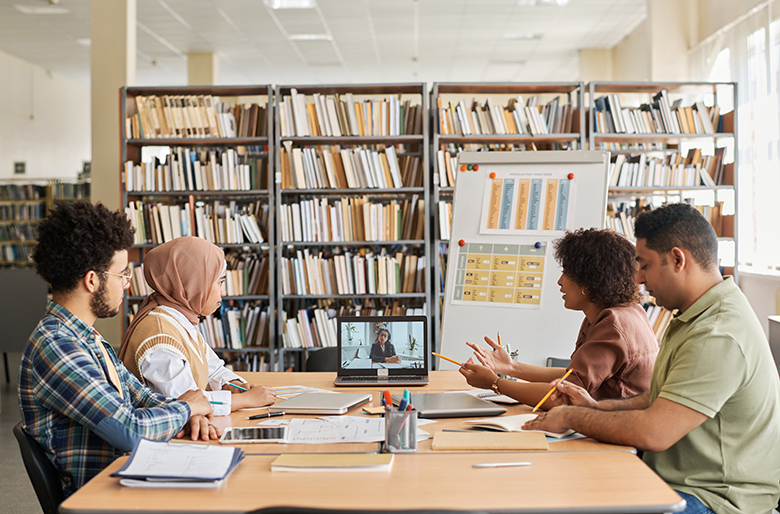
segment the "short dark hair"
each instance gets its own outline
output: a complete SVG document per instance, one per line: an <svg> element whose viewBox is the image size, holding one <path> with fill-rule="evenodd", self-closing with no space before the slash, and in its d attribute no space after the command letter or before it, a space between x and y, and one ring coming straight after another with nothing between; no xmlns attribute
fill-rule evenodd
<svg viewBox="0 0 780 514"><path fill-rule="evenodd" d="M718 264L718 246L717 237L712 226L696 208L686 203L674 203L640 214L635 221L635 237L645 239L646 247L661 254L668 252L673 248L677 247L688 250L697 264L704 269Z"/></svg>
<svg viewBox="0 0 780 514"><path fill-rule="evenodd" d="M32 254L38 274L49 283L53 292L70 292L76 287L80 277L90 270L101 271L107 270L116 252L129 249L134 243L134 231L128 218L120 211L111 211L100 203L94 205L85 201L58 203L38 225L38 242Z"/></svg>
<svg viewBox="0 0 780 514"><path fill-rule="evenodd" d="M602 308L612 307L619 304L639 301L641 297L636 279L637 269L635 248L631 242L621 235L613 231L590 228L576 230L572 232L567 231L563 237L553 242L555 259L561 265L563 272L568 278L587 291L588 296L591 301Z"/></svg>

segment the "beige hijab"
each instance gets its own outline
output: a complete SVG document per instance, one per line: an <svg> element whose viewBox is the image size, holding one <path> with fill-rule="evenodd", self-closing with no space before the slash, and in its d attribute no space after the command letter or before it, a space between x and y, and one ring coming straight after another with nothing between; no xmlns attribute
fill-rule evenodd
<svg viewBox="0 0 780 514"><path fill-rule="evenodd" d="M224 251L215 245L199 237L180 237L156 247L147 253L144 260L144 276L147 283L154 291L143 302L123 338L118 357L123 360L132 333L139 322L158 306L166 306L174 308L183 314L195 325L203 314L212 285L220 279L226 267Z"/></svg>

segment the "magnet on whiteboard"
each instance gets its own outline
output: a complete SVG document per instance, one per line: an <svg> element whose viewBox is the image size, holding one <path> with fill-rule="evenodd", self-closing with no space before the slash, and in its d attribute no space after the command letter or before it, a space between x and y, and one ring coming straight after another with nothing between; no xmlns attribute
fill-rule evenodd
<svg viewBox="0 0 780 514"><path fill-rule="evenodd" d="M497 175L496 174L495 172L491 172L490 175L489 175L491 179L495 179Z"/></svg>
<svg viewBox="0 0 780 514"><path fill-rule="evenodd" d="M567 177L569 180L573 180L575 175L573 174L575 173L569 173Z"/></svg>
<svg viewBox="0 0 780 514"><path fill-rule="evenodd" d="M461 247L466 245L465 240L461 239L461 241L460 239L458 243Z"/></svg>
<svg viewBox="0 0 780 514"><path fill-rule="evenodd" d="M542 245L541 242L536 242L534 245L536 249L541 248Z"/></svg>

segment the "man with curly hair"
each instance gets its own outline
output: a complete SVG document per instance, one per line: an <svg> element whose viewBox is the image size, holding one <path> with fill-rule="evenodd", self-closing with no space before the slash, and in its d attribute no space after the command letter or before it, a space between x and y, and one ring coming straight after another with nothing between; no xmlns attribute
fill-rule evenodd
<svg viewBox="0 0 780 514"><path fill-rule="evenodd" d="M33 256L39 274L49 283L52 293L45 315L32 333L23 353L18 383L19 401L25 429L42 447L60 474L64 496L70 495L124 452L131 451L138 439L167 440L175 436L208 439L219 435L207 420L212 408L202 391L192 389L175 400L153 392L126 370L112 348L92 326L97 319L111 317L118 313L129 281L128 250L133 244L133 229L125 215L87 202L59 203L39 225L39 238Z"/></svg>
<svg viewBox="0 0 780 514"><path fill-rule="evenodd" d="M635 225L638 279L661 306L678 311L666 331L653 372L650 390L630 399L594 401L583 389L566 381L557 385L557 395L571 405L556 407L526 424L525 428L561 431L569 428L603 441L632 446L645 450L643 460L687 501L686 513L746 514L773 511L780 492L780 382L764 332L750 305L731 277L723 279L718 268L716 235L707 220L691 205L671 204L638 216Z"/></svg>
<svg viewBox="0 0 780 514"><path fill-rule="evenodd" d="M641 297L636 280L637 267L633 245L621 235L609 230L580 229L566 234L554 242L556 261L561 265L562 273L558 283L561 289L565 308L580 311L585 314L572 355L570 366L572 373L568 380L583 387L595 398L631 397L649 389L652 370L658 350L658 344L645 312L638 303ZM485 337L489 350L468 341L481 365L470 360L459 369L471 386L491 389L530 405L536 405L549 391L551 381L561 378L566 370L562 368L543 367L514 361L507 351L489 337ZM498 374L508 375L523 380L515 381L503 379ZM541 407L550 409L554 405L549 399Z"/></svg>

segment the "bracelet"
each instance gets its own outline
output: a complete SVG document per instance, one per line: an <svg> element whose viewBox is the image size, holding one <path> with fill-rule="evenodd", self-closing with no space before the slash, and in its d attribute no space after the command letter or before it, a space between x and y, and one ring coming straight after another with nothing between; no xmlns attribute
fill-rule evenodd
<svg viewBox="0 0 780 514"><path fill-rule="evenodd" d="M499 375L491 385L491 389L498 395L500 395L501 394L499 390L498 383L501 378Z"/></svg>

